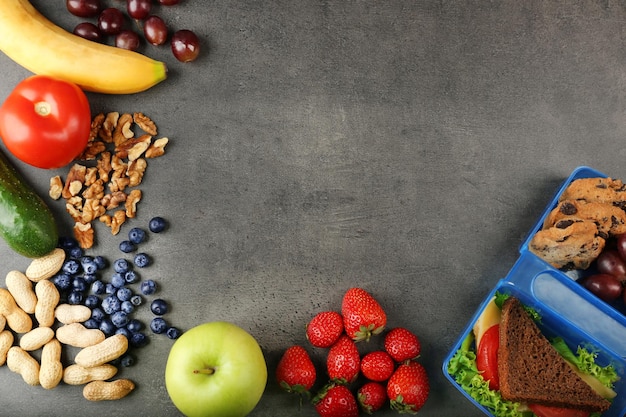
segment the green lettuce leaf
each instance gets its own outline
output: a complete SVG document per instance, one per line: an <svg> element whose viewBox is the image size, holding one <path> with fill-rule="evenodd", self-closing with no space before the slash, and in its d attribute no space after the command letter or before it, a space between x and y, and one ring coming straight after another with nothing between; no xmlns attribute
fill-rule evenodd
<svg viewBox="0 0 626 417"><path fill-rule="evenodd" d="M489 383L483 379L476 366L476 354L472 349L472 345L474 341L474 336L471 331L461 344L459 349L450 360L448 366L448 372L462 388L467 393L480 404L489 409L496 417L523 417L532 416L531 412L522 412L518 411L520 404L502 399L501 394L497 391L493 391L489 389Z"/></svg>
<svg viewBox="0 0 626 417"><path fill-rule="evenodd" d="M579 346L576 353L571 350L562 338L558 337L551 340L552 345L557 351L562 356L571 363L572 363L582 372L593 376L597 379L604 385L609 388L613 388L613 385L619 378L614 367L610 365L602 367L594 362L598 354L590 352L584 348Z"/></svg>

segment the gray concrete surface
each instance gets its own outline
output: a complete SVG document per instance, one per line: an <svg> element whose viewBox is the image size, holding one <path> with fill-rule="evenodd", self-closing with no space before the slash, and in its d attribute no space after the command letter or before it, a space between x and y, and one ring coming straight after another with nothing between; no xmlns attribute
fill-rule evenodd
<svg viewBox="0 0 626 417"><path fill-rule="evenodd" d="M545 2L541 1L313 1L221 2L188 0L173 8L157 10L175 29L193 29L203 38L201 59L188 65L176 62L166 48L145 47L144 52L169 63L169 79L145 93L125 96L89 95L93 111L145 112L171 140L166 157L149 162L138 217L127 225L144 226L151 216L162 215L172 223L168 232L145 243L156 262L145 274L160 282L161 296L171 302L170 322L185 329L206 321L229 320L252 332L264 350L270 374L267 390L252 416L314 416L312 406L298 410L297 400L279 391L272 376L281 352L292 344L305 344L304 325L318 311L339 308L343 292L356 285L372 292L387 310L390 326L406 326L419 335L433 391L420 416L481 416L443 377L440 364L484 296L515 262L519 245L561 181L578 165L588 165L617 177L626 177L626 46L626 6L616 1ZM171 341L155 334L149 346L137 352L138 364L121 372L137 382L137 391L121 402L87 404L77 387L61 386L51 391L28 387L5 367L0 369L0 414L8 416L178 416L165 391L163 373ZM0 54L0 99L30 73ZM51 20L70 30L80 20L66 13L63 1L32 1ZM39 170L15 163L42 196L47 192L49 177L67 170ZM112 236L98 224L98 246L91 252L116 259L121 236ZM25 267L28 261L1 244L0 274ZM50 202L64 231L72 224L61 202ZM323 351L311 349L323 381ZM152 315L144 308L138 316L147 321Z"/></svg>

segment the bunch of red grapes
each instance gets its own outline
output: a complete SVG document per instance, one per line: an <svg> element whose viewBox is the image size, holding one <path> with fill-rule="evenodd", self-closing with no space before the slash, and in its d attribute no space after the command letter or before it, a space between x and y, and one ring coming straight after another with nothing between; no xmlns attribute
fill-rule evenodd
<svg viewBox="0 0 626 417"><path fill-rule="evenodd" d="M624 289L626 285L626 234L617 236L609 242L592 266L592 274L582 278L577 281L599 298L622 309L626 306L626 292Z"/></svg>
<svg viewBox="0 0 626 417"><path fill-rule="evenodd" d="M153 2L165 6L177 5L181 0L125 0L126 14L121 10L115 7L103 7L101 0L66 0L67 10L74 15L83 18L97 18L95 23L89 21L81 22L74 28L73 33L84 38L98 42L104 42L107 37L114 37L114 46L135 51L141 46L141 35L127 25L127 16L136 22L139 29L148 43L156 46L165 44L168 40L169 34L168 26L162 18L153 13ZM199 38L192 30L182 29L173 33L169 40L172 52L176 59L182 62L189 62L196 59L200 50Z"/></svg>

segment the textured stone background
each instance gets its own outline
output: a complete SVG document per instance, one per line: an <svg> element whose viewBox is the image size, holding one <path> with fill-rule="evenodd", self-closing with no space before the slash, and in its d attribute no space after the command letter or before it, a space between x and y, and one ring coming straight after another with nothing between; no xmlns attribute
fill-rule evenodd
<svg viewBox="0 0 626 417"><path fill-rule="evenodd" d="M431 376L432 391L422 416L482 416L447 382L441 371L442 362L480 302L517 259L519 245L563 179L578 165L589 165L615 177L625 178L626 107L626 5L617 1L544 2L540 1L305 1L227 2L186 0L175 8L158 10L174 29L191 28L202 37L201 59L186 66L175 61L166 48L145 47L144 52L169 63L169 80L144 93L126 96L89 95L93 111L141 111L153 118L170 141L166 157L151 162L143 184L144 197L133 225L145 225L151 216L164 215L172 222L170 230L144 246L156 259L148 274L161 284L162 296L172 302L171 322L184 329L212 319L234 321L255 335L265 352L271 381L253 416L314 416L311 406L298 411L297 402L277 389L272 376L281 352L293 343L305 344L304 325L318 310L338 309L343 292L352 285L366 288L387 308L390 326L407 326L423 340L422 360ZM128 416L178 415L164 389L163 372L171 340L154 336L149 346L138 353L139 364L123 372L138 383L137 391L121 403L87 404L76 387L63 386L51 391L28 387L5 367L0 370L1 415ZM0 99L29 73L0 54ZM50 19L70 30L80 20L66 13L63 1L32 1ZM93 253L117 258L120 237L112 237L98 224L99 242ZM51 173L17 164L31 183L45 196ZM28 263L0 244L0 275ZM63 228L71 226L62 203L51 203ZM323 379L322 352L311 350ZM147 308L139 316L149 320Z"/></svg>

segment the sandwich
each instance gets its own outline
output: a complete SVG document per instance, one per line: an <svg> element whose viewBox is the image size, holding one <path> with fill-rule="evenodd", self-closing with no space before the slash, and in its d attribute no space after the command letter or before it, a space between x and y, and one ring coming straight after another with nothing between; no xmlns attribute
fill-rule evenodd
<svg viewBox="0 0 626 417"><path fill-rule="evenodd" d="M535 321L538 315L523 305L517 298L502 294L496 294L476 322L473 329L448 364L448 371L465 391L480 404L497 417L520 417L560 415L565 416L598 416L609 408L616 394L612 387L618 377L612 365L602 367L594 363L596 355L579 346L575 354L560 337L550 341L543 335Z"/></svg>
<svg viewBox="0 0 626 417"><path fill-rule="evenodd" d="M513 401L594 412L604 412L612 404L593 390L558 353L544 336L517 298L508 298L502 306L499 336L500 343L497 356L500 393L504 399Z"/></svg>

